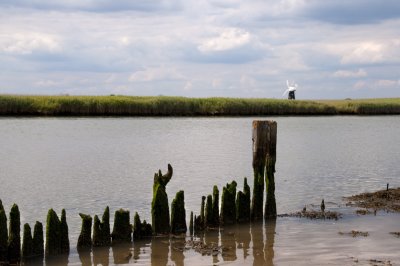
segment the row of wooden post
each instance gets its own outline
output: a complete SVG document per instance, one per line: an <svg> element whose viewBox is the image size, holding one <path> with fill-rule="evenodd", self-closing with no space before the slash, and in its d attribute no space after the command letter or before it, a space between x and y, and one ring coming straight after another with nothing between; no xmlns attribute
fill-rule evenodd
<svg viewBox="0 0 400 266"><path fill-rule="evenodd" d="M267 219L276 217L275 184L274 179L276 156L276 143L277 127L275 121L253 121L253 161L254 179L253 196L250 203L250 188L245 177L243 190L236 193L237 183L233 181L222 188L221 205L219 209L219 192L218 187L214 185L212 195L202 196L200 215L194 217L191 211L189 228L190 234L209 228L216 228L220 226L259 220L263 217ZM178 192L172 202L170 216L166 186L172 177L173 173L172 165L168 164L168 171L164 176L160 170L154 175L153 192L153 198L151 207L152 225L145 221L141 222L139 215L135 213L133 227L130 223L130 214L128 210L119 209L115 213L114 226L110 234L109 209L107 206L101 220L96 214L93 220L90 215L80 214L82 221L81 233L78 239L77 250L89 249L93 247L106 246L121 242L131 242L133 238L138 239L155 235L162 235L186 233L187 229L183 190ZM24 232L21 256L20 217L18 206L14 204L11 209L9 227L9 232L7 232L7 218L0 200L0 262L7 261L11 263L19 262L21 258L26 259L34 257L48 257L61 254L69 253L69 246L68 229L65 210L62 210L61 221L54 210L50 209L47 216L46 237L46 245L43 249L43 225L36 221L32 238L30 224L24 224ZM266 200L264 215L263 210L264 178L266 185ZM93 222L93 236L92 233L92 220Z"/></svg>

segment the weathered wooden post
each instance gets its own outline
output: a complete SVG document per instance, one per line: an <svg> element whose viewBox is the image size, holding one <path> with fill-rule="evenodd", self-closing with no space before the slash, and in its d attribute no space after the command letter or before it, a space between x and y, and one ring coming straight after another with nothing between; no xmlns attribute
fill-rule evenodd
<svg viewBox="0 0 400 266"><path fill-rule="evenodd" d="M78 251L85 250L90 250L92 246L91 232L92 224L92 216L80 213L79 214L82 220L81 232L80 233L77 244L77 249Z"/></svg>
<svg viewBox="0 0 400 266"><path fill-rule="evenodd" d="M92 240L93 246L97 247L104 246L110 246L111 242L110 228L109 219L110 221L109 211L109 207L107 206L103 214L102 218L102 222L101 223L97 215L94 216L93 229L93 235Z"/></svg>
<svg viewBox="0 0 400 266"><path fill-rule="evenodd" d="M191 211L190 216L189 228L190 236L194 235L193 234L193 230L194 228L193 226L194 220L193 215L193 211Z"/></svg>
<svg viewBox="0 0 400 266"><path fill-rule="evenodd" d="M64 209L62 211L61 222L56 213L53 209L49 209L47 217L46 234L46 238L45 253L46 257L62 254L69 254L69 244L68 227L66 219L66 213Z"/></svg>
<svg viewBox="0 0 400 266"><path fill-rule="evenodd" d="M124 242L131 242L131 236L132 230L130 222L130 212L127 210L120 209L115 212L114 224L113 227L113 231L111 235L112 237L112 244L114 244Z"/></svg>
<svg viewBox="0 0 400 266"><path fill-rule="evenodd" d="M23 234L22 253L22 259L25 261L33 256L33 240L31 230L31 228L28 223L25 223L24 226Z"/></svg>
<svg viewBox="0 0 400 266"><path fill-rule="evenodd" d="M215 185L214 184L213 191L213 197L212 202L213 208L212 206L213 218L212 225L216 227L220 226L219 225L219 216L220 218L219 211L219 191L217 186Z"/></svg>
<svg viewBox="0 0 400 266"><path fill-rule="evenodd" d="M154 175L153 192L152 206L151 210L152 214L152 226L154 234L169 234L170 230L170 215L169 210L168 197L166 191L166 186L172 177L173 173L173 167L168 163L168 171L166 175L162 175L161 170Z"/></svg>
<svg viewBox="0 0 400 266"><path fill-rule="evenodd" d="M220 222L222 225L226 225L233 224L236 222L236 208L235 204L236 192L237 183L234 181L230 182L232 183L227 183L225 187L223 187L222 198L221 203Z"/></svg>
<svg viewBox="0 0 400 266"><path fill-rule="evenodd" d="M1 199L0 201L0 262L6 262L8 259L8 238L7 219L6 215Z"/></svg>
<svg viewBox="0 0 400 266"><path fill-rule="evenodd" d="M136 211L134 218L133 235L133 239L136 240L141 239L147 237L151 237L152 235L152 229L151 225L146 222L146 220L143 220L143 222L141 222L139 214Z"/></svg>
<svg viewBox="0 0 400 266"><path fill-rule="evenodd" d="M14 203L13 205L10 212L9 230L8 243L8 257L10 264L17 264L20 262L21 258L21 248L20 227L20 214L18 206Z"/></svg>
<svg viewBox="0 0 400 266"><path fill-rule="evenodd" d="M276 121L268 121L267 142L266 170L266 178L265 176L266 184L266 193L267 193L266 197L265 210L264 216L265 220L277 217L276 203L275 194L275 182L274 178L276 158L277 133L277 125Z"/></svg>
<svg viewBox="0 0 400 266"><path fill-rule="evenodd" d="M65 209L62 209L61 219L60 226L60 249L61 253L69 254L70 249L69 234L68 225L66 219L66 213Z"/></svg>
<svg viewBox="0 0 400 266"><path fill-rule="evenodd" d="M236 219L238 223L250 222L250 188L247 183L247 178L244 178L244 186L243 191L244 192L240 191L237 193L236 202Z"/></svg>
<svg viewBox="0 0 400 266"><path fill-rule="evenodd" d="M184 191L180 190L182 191L177 192L175 198L172 202L171 207L171 233L176 234L182 233L186 233L187 229L186 220L186 213L184 203Z"/></svg>
<svg viewBox="0 0 400 266"><path fill-rule="evenodd" d="M200 215L200 226L202 229L202 231L205 227L205 203L206 197L204 196L202 196L201 206Z"/></svg>
<svg viewBox="0 0 400 266"><path fill-rule="evenodd" d="M208 195L206 200L205 215L205 228L212 227L213 223L213 208L212 199L212 195Z"/></svg>
<svg viewBox="0 0 400 266"><path fill-rule="evenodd" d="M43 258L44 254L44 245L43 230L43 226L41 222L36 221L34 228L33 237L33 254L34 256L39 258Z"/></svg>
<svg viewBox="0 0 400 266"><path fill-rule="evenodd" d="M258 121L254 121L252 126L253 130L252 138L253 142L253 160L254 182L251 212L251 218L253 221L260 220L263 216L263 207L264 181L264 177L267 184L267 196L265 210L266 208L266 213L265 217L267 218L276 216L275 187L274 178L276 155L276 137L277 127L275 121Z"/></svg>

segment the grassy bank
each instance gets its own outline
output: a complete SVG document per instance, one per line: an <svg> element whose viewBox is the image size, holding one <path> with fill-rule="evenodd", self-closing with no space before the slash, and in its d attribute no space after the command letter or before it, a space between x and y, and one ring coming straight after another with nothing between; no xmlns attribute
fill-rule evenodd
<svg viewBox="0 0 400 266"><path fill-rule="evenodd" d="M224 98L192 98L159 96L151 97L123 96L34 96L0 95L0 115L40 115L59 116L77 115L81 116L90 115L96 116L113 115L152 116L246 116L269 115L321 115L354 114L368 115L373 114L400 114L400 98L384 99L344 100L298 100L292 101L284 99L274 99Z"/></svg>

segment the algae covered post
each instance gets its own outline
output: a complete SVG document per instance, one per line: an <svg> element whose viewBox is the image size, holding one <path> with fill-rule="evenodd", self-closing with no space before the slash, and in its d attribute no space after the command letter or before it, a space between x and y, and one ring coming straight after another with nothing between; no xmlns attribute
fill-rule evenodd
<svg viewBox="0 0 400 266"><path fill-rule="evenodd" d="M253 191L253 195L251 205L251 217L252 221L259 220L263 217L263 207L264 181L264 177L266 182L266 189L267 193L265 211L265 218L276 217L275 186L274 177L276 157L276 147L277 125L275 121L263 121L255 120L252 125L253 157L254 184Z"/></svg>
<svg viewBox="0 0 400 266"><path fill-rule="evenodd" d="M173 167L168 163L168 170L167 174L163 175L160 169L154 176L153 191L153 197L151 209L152 217L152 226L154 234L169 234L170 230L170 215L169 210L168 197L166 191L166 186L172 177L173 173Z"/></svg>

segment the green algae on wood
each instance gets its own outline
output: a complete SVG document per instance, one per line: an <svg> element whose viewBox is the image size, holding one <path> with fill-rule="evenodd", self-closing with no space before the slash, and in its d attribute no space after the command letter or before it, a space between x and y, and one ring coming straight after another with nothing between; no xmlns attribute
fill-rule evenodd
<svg viewBox="0 0 400 266"><path fill-rule="evenodd" d="M86 249L87 250L91 248L92 246L91 232L92 224L92 216L80 213L79 212L80 218L81 216L82 222L81 231L78 239L77 246L78 251Z"/></svg>
<svg viewBox="0 0 400 266"><path fill-rule="evenodd" d="M153 192L152 206L151 210L152 216L152 227L154 234L169 234L170 230L170 217L169 210L168 197L166 191L166 186L172 177L173 173L173 167L168 163L168 170L167 174L163 175L162 174L161 170L154 175Z"/></svg>
<svg viewBox="0 0 400 266"><path fill-rule="evenodd" d="M111 235L112 239L112 244L114 244L124 242L131 242L131 238L132 228L130 222L130 212L127 210L120 209L115 212L113 231Z"/></svg>
<svg viewBox="0 0 400 266"><path fill-rule="evenodd" d="M38 257L43 257L44 255L44 245L43 230L43 226L41 222L36 221L34 228L33 235L33 241L32 239L33 244L33 248L32 250L33 256Z"/></svg>
<svg viewBox="0 0 400 266"><path fill-rule="evenodd" d="M190 216L189 228L190 236L194 235L193 234L193 232L194 226L193 228L194 224L193 226L194 221L193 216L193 211L191 211Z"/></svg>
<svg viewBox="0 0 400 266"><path fill-rule="evenodd" d="M267 121L268 123L267 139L266 170L265 183L266 181L266 197L264 217L267 221L267 219L275 218L277 215L275 193L275 182L274 178L276 158L277 133L277 123L274 121Z"/></svg>
<svg viewBox="0 0 400 266"><path fill-rule="evenodd" d="M2 204L2 202L0 199L0 262L4 262L7 261L8 253L8 237L7 220L6 213Z"/></svg>
<svg viewBox="0 0 400 266"><path fill-rule="evenodd" d="M236 202L236 219L238 223L250 222L250 188L247 183L247 178L244 178L244 186L243 191L244 192L240 191L237 193Z"/></svg>
<svg viewBox="0 0 400 266"><path fill-rule="evenodd" d="M226 225L233 224L236 222L236 208L235 204L236 192L237 182L233 181L229 184L228 182L224 188L223 189L222 195L221 206L220 221L222 225Z"/></svg>
<svg viewBox="0 0 400 266"><path fill-rule="evenodd" d="M184 200L184 191L180 190L182 191L177 192L175 198L172 202L171 207L171 233L176 234L182 233L186 233L187 229L186 220L186 214Z"/></svg>
<svg viewBox="0 0 400 266"><path fill-rule="evenodd" d="M141 239L152 236L152 229L151 225L146 222L146 220L145 219L142 223L139 215L136 211L134 218L133 233L133 239L136 240Z"/></svg>
<svg viewBox="0 0 400 266"><path fill-rule="evenodd" d="M8 259L11 264L17 264L20 262L21 258L21 248L20 227L20 214L18 206L14 203L13 205L10 212L9 228L8 245Z"/></svg>
<svg viewBox="0 0 400 266"><path fill-rule="evenodd" d="M31 230L31 228L28 223L25 223L24 226L23 234L22 253L22 259L25 260L29 259L29 258L33 257L33 240Z"/></svg>
<svg viewBox="0 0 400 266"><path fill-rule="evenodd" d="M92 242L93 246L97 247L104 246L110 246L111 244L110 226L109 222L110 218L109 211L109 207L107 206L103 214L101 223L97 215L94 216L93 229L93 233Z"/></svg>
<svg viewBox="0 0 400 266"><path fill-rule="evenodd" d="M205 211L205 227L212 227L214 219L213 214L213 208L212 199L212 195L208 195L207 197Z"/></svg>
<svg viewBox="0 0 400 266"><path fill-rule="evenodd" d="M220 218L219 211L219 191L217 186L215 185L214 184L213 191L212 208L213 216L212 214L213 218L212 225L216 227L219 225L219 216Z"/></svg>
<svg viewBox="0 0 400 266"><path fill-rule="evenodd" d="M58 217L56 213L53 209L49 209L47 217L46 232L46 236L45 253L46 257L51 256L62 254L68 254L70 249L69 248L69 244L68 227L66 219L66 213L64 209L62 210L61 221Z"/></svg>

